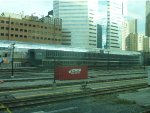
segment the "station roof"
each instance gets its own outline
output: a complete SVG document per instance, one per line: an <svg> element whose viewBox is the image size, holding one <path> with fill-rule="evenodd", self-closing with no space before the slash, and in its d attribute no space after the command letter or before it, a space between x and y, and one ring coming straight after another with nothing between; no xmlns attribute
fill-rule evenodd
<svg viewBox="0 0 150 113"><path fill-rule="evenodd" d="M4 48L6 49L10 47L12 43L15 43L15 51L28 51L30 49L36 49L51 50L69 51L78 52L86 52L99 53L103 53L107 54L109 51L109 54L116 54L131 55L138 55L141 53L139 52L130 51L114 50L103 49L97 48L84 48L76 47L61 45L45 44L34 43L28 42L11 41L6 40L0 40L0 48Z"/></svg>

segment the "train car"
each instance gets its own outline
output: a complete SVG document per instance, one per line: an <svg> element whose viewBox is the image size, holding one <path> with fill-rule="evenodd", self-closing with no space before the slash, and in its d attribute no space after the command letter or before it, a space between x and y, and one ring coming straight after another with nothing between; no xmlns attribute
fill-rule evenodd
<svg viewBox="0 0 150 113"><path fill-rule="evenodd" d="M77 51L53 50L34 49L30 49L29 52L30 63L33 65L39 65L53 67L62 65L63 66L72 66L85 65L89 67L112 68L112 67L114 68L123 67L123 68L127 67L140 66L140 54L136 53L137 54L126 53L117 53L110 51L109 52L104 50L94 51L79 51L75 50Z"/></svg>

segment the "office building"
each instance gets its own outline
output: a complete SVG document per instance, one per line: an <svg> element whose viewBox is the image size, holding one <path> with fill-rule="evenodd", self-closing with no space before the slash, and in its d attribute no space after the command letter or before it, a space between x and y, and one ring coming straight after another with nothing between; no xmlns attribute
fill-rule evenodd
<svg viewBox="0 0 150 113"><path fill-rule="evenodd" d="M103 43L102 38L102 34L103 32L102 25L97 24L97 48L102 48L102 41Z"/></svg>
<svg viewBox="0 0 150 113"><path fill-rule="evenodd" d="M44 17L40 19L38 17L31 15L32 16L27 16L15 14L7 13L2 13L0 17L0 40L9 40L16 41L31 42L49 44L61 44L62 42L61 36L62 28L62 20L58 18L48 17L50 16Z"/></svg>
<svg viewBox="0 0 150 113"><path fill-rule="evenodd" d="M144 41L143 43L144 39L145 36L141 34L139 35L138 36L137 44L138 50L139 51L143 51Z"/></svg>
<svg viewBox="0 0 150 113"><path fill-rule="evenodd" d="M94 2L96 2L96 0L90 1L92 0L54 0L53 5L53 16L57 18L61 18L62 20L62 29L65 31L69 31L71 34L71 46L76 47L93 48L97 48L97 28L95 20L96 8L98 8L94 5L98 4Z"/></svg>
<svg viewBox="0 0 150 113"><path fill-rule="evenodd" d="M102 48L105 49L106 49L106 45L107 33L107 19L108 21L107 16L107 9L108 5L107 7L107 1L104 1L98 0L98 6L97 17L98 15L97 24L100 25L101 25L102 29L101 27L102 31L97 30L98 35L100 31L102 34L102 41L101 39L102 43L101 41L102 45Z"/></svg>
<svg viewBox="0 0 150 113"><path fill-rule="evenodd" d="M150 50L150 38L142 34L138 35L136 34L130 33L126 39L126 50L130 51L134 51L149 52Z"/></svg>
<svg viewBox="0 0 150 113"><path fill-rule="evenodd" d="M122 50L126 50L126 39L129 34L129 25L128 21L124 19L122 22Z"/></svg>
<svg viewBox="0 0 150 113"><path fill-rule="evenodd" d="M145 17L146 15L145 20L146 18L145 27L145 35L149 37L150 37L150 1L148 0L146 2L146 12Z"/></svg>
<svg viewBox="0 0 150 113"><path fill-rule="evenodd" d="M138 35L136 34L131 33L127 36L126 41L126 50L129 51L138 51Z"/></svg>
<svg viewBox="0 0 150 113"><path fill-rule="evenodd" d="M98 2L99 8L98 6L98 11L99 15L98 13L100 19L100 23L105 27L107 26L106 35L106 48L111 49L117 49L117 50L122 48L122 34L121 36L122 32L122 22L124 14L127 11L123 10L127 7L124 7L124 1L120 0L110 0L106 1L102 0L99 0Z"/></svg>
<svg viewBox="0 0 150 113"><path fill-rule="evenodd" d="M71 32L63 29L62 34L62 45L71 45Z"/></svg>
<svg viewBox="0 0 150 113"><path fill-rule="evenodd" d="M129 33L137 34L137 19L130 19L132 20L128 20L129 29Z"/></svg>
<svg viewBox="0 0 150 113"><path fill-rule="evenodd" d="M146 36L143 36L143 51L146 52L150 52L150 38Z"/></svg>
<svg viewBox="0 0 150 113"><path fill-rule="evenodd" d="M145 13L146 17L149 13L150 15L150 0L147 0L146 3L146 8L145 12L146 11Z"/></svg>
<svg viewBox="0 0 150 113"><path fill-rule="evenodd" d="M126 50L126 39L129 34L137 34L137 19L133 19L127 20L128 19L123 19L122 24L122 50Z"/></svg>

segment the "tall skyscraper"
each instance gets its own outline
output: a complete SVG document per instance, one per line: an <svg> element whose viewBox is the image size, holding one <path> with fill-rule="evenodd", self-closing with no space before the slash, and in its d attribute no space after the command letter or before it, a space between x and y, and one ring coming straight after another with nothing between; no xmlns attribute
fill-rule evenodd
<svg viewBox="0 0 150 113"><path fill-rule="evenodd" d="M133 34L137 34L137 19L126 20L124 19L122 23L122 50L126 50L127 45L126 44L126 39L128 35L132 33Z"/></svg>
<svg viewBox="0 0 150 113"><path fill-rule="evenodd" d="M97 24L101 25L102 27L102 48L106 48L106 44L107 32L107 20L108 22L107 15L107 1L105 0L98 0L98 7L97 20ZM99 32L98 30L97 32Z"/></svg>
<svg viewBox="0 0 150 113"><path fill-rule="evenodd" d="M128 35L126 39L126 50L129 51L138 51L138 36L139 35L135 34L132 33Z"/></svg>
<svg viewBox="0 0 150 113"><path fill-rule="evenodd" d="M146 3L146 12L145 16L146 16L145 29L145 35L149 37L150 37L150 0L147 0Z"/></svg>
<svg viewBox="0 0 150 113"><path fill-rule="evenodd" d="M101 25L97 24L97 48L102 48L102 32L103 30Z"/></svg>
<svg viewBox="0 0 150 113"><path fill-rule="evenodd" d="M131 33L136 34L137 32L137 19L131 19L133 20L128 20L129 28L129 33Z"/></svg>
<svg viewBox="0 0 150 113"><path fill-rule="evenodd" d="M98 11L100 19L100 21L103 25L104 27L107 26L106 33L106 48L111 49L121 49L122 45L121 41L122 35L121 36L122 30L122 24L123 16L126 12L127 11L123 9L127 8L123 6L126 6L124 5L124 1L122 0L99 0L99 4L98 2L99 7Z"/></svg>
<svg viewBox="0 0 150 113"><path fill-rule="evenodd" d="M129 34L129 22L128 21L124 19L122 23L122 50L126 50L126 39Z"/></svg>
<svg viewBox="0 0 150 113"><path fill-rule="evenodd" d="M62 29L65 30L69 31L71 34L71 45L75 47L95 48L97 47L97 28L95 20L96 14L96 10L97 6L94 6L98 3L93 3L97 1L95 0L54 0L53 5L53 13L54 17L57 17L62 19Z"/></svg>
<svg viewBox="0 0 150 113"><path fill-rule="evenodd" d="M146 10L145 15L147 16L150 12L150 0L147 0L146 3Z"/></svg>

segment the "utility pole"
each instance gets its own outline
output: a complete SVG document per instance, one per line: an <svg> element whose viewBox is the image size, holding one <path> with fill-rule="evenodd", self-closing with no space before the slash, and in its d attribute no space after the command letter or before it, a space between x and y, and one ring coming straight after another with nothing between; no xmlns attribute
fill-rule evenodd
<svg viewBox="0 0 150 113"><path fill-rule="evenodd" d="M110 60L109 56L110 58L109 54L109 50L106 52L108 52L107 55L107 70L109 70L109 61Z"/></svg>
<svg viewBox="0 0 150 113"><path fill-rule="evenodd" d="M145 65L146 67L145 60L145 51L143 51L143 59L144 69L145 71Z"/></svg>
<svg viewBox="0 0 150 113"><path fill-rule="evenodd" d="M56 79L55 76L56 77L55 73L56 74L55 70L56 72L56 65L55 56L54 58L54 64L53 62L54 68L54 77L53 82L55 85L56 81Z"/></svg>
<svg viewBox="0 0 150 113"><path fill-rule="evenodd" d="M11 47L12 53L12 73L11 78L14 78L14 64L13 66L14 62L14 55L15 43L12 43L10 47Z"/></svg>

